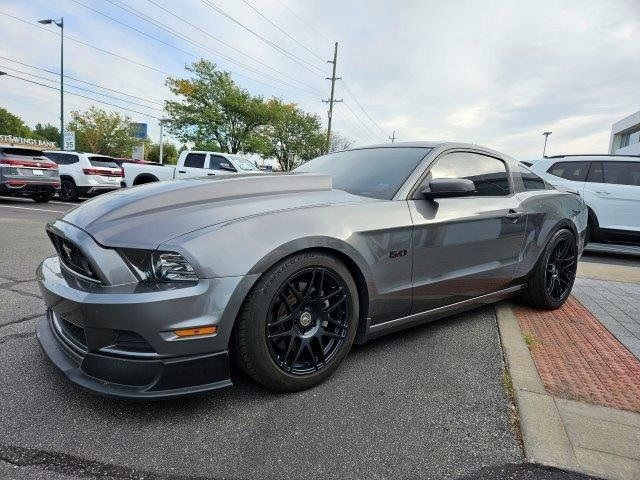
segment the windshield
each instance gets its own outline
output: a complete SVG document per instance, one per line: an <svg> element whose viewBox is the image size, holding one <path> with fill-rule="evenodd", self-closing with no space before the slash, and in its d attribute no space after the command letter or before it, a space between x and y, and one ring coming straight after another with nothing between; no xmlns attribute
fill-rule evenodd
<svg viewBox="0 0 640 480"><path fill-rule="evenodd" d="M328 174L332 176L333 188L343 190L356 195L381 199L391 199L420 162L429 152L432 148L416 147L391 147L354 150L339 152L316 158L301 165L294 171L301 172Z"/></svg>
<svg viewBox="0 0 640 480"><path fill-rule="evenodd" d="M259 171L259 169L255 164L248 160L240 157L234 157L235 162L240 169L244 171Z"/></svg>

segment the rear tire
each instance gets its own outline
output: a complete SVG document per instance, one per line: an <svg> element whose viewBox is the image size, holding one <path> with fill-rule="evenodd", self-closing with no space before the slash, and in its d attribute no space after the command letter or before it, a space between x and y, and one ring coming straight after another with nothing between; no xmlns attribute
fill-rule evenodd
<svg viewBox="0 0 640 480"><path fill-rule="evenodd" d="M356 285L347 268L336 258L324 253L309 251L286 258L263 274L244 301L233 336L233 355L236 362L249 376L270 389L281 391L296 391L310 388L322 382L332 375L349 351L355 337L359 315L358 293Z"/></svg>
<svg viewBox="0 0 640 480"><path fill-rule="evenodd" d="M576 240L573 234L568 229L561 229L550 239L542 253L539 260L530 275L526 289L522 296L523 300L531 306L548 309L556 309L563 305L570 294L575 279L578 258Z"/></svg>
<svg viewBox="0 0 640 480"><path fill-rule="evenodd" d="M76 185L73 180L68 178L61 179L61 187L59 193L61 200L70 202L78 200L78 190Z"/></svg>
<svg viewBox="0 0 640 480"><path fill-rule="evenodd" d="M39 193L37 194L36 194L31 197L35 203L45 203L49 202L52 198L53 197L53 193Z"/></svg>

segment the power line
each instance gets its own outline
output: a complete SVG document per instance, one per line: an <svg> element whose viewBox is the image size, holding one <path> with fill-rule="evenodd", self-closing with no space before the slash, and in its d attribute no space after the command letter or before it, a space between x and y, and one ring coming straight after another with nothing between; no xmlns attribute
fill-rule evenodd
<svg viewBox="0 0 640 480"><path fill-rule="evenodd" d="M377 134L367 125L367 123L362 120L352 109L349 105L349 104L345 102L343 103L352 114L360 123L372 136L372 138L378 138Z"/></svg>
<svg viewBox="0 0 640 480"><path fill-rule="evenodd" d="M317 75L323 75L324 70L292 53L263 36L239 21L226 12L212 1L210 0L201 0L201 2L218 13L222 15L252 34L263 42L304 68ZM316 73L310 68L314 68L318 71Z"/></svg>
<svg viewBox="0 0 640 480"><path fill-rule="evenodd" d="M138 28L121 21L109 15L83 3L77 0L71 0L71 1L100 15L116 23L132 30L143 36L144 36L192 57L197 59L199 56L191 52L165 41ZM219 53L197 43L185 37L182 34L176 33L167 28L162 28L175 36L176 36L205 50L220 56L234 63L239 63ZM240 64L245 68L287 85L290 87L299 89L311 95L314 94L296 86L283 81L246 65ZM232 72L239 76L243 76L257 82L276 88L278 87L263 81L254 78L247 75L236 72ZM127 8L119 7L126 11ZM106 1L113 4L110 0Z"/></svg>
<svg viewBox="0 0 640 480"><path fill-rule="evenodd" d="M67 84L67 86L73 88L90 93L96 95L100 95L111 99L141 107L149 109L157 112L162 113L162 110L157 108L127 100L93 90L81 87L75 85ZM32 73L27 72L10 67L0 65L0 69L4 69L13 71L23 75L26 75L50 82L56 82L56 81L43 76Z"/></svg>
<svg viewBox="0 0 640 480"><path fill-rule="evenodd" d="M78 39L72 36L65 34L65 39L96 50L136 65L162 74L166 76L171 76L172 74L153 66L144 64L135 60L123 56L114 52L101 48ZM0 14L4 15L25 24L51 34L57 35L55 32L20 18L4 12L0 11Z"/></svg>
<svg viewBox="0 0 640 480"><path fill-rule="evenodd" d="M213 35L204 29L196 25L164 7L153 0L145 0L148 2L172 16L225 46L261 65L293 81L312 89L316 89L313 86L285 73L263 61L250 55L235 47L231 44ZM159 23L161 22L155 20Z"/></svg>
<svg viewBox="0 0 640 480"><path fill-rule="evenodd" d="M144 116L155 119L160 120L160 118L150 114L131 109L100 100L80 94L73 92L65 91L65 93L70 95L79 97L103 104L107 105ZM30 83L44 87L58 91L58 87L55 87L31 80L20 77L7 73L4 75L6 76Z"/></svg>
<svg viewBox="0 0 640 480"><path fill-rule="evenodd" d="M360 120L354 113L347 105L343 103L344 108L343 112L344 114L342 118L348 122L351 127L353 132L357 134L358 137L365 140L370 143L379 143L378 139L374 136L362 125ZM350 115L346 115L348 111Z"/></svg>
<svg viewBox="0 0 640 480"><path fill-rule="evenodd" d="M146 99L138 96L119 91L119 90L112 89L103 85L94 83L79 79L69 75L65 74L64 77L70 80L93 86L99 88L128 97L147 102L156 105L162 106L165 104L163 102ZM0 59L6 60L14 63L34 69L55 75L58 75L58 72L39 67L6 57L0 55Z"/></svg>
<svg viewBox="0 0 640 480"><path fill-rule="evenodd" d="M297 19L308 27L312 29L330 43L332 40L328 38L325 34L318 30L314 25L309 23L306 21L292 10L287 4L280 0L276 0Z"/></svg>
<svg viewBox="0 0 640 480"><path fill-rule="evenodd" d="M285 30L278 25L273 21L267 17L259 10L247 0L242 0L244 3L261 17L290 39L313 55L314 56L321 61L324 61L324 59L294 37Z"/></svg>
<svg viewBox="0 0 640 480"><path fill-rule="evenodd" d="M384 136L388 135L373 118L369 114L364 108L353 93L349 88L344 80L342 80L342 83L345 89L349 94L358 106L366 116L371 122L371 123L377 127Z"/></svg>

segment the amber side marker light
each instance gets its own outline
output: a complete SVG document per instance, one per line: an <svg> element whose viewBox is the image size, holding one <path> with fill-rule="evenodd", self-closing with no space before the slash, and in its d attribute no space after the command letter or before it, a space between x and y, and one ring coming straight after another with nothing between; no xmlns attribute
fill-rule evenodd
<svg viewBox="0 0 640 480"><path fill-rule="evenodd" d="M176 336L181 337L187 337L196 336L209 335L216 334L218 329L217 326L204 326L202 327L190 328L186 329L174 330L173 332Z"/></svg>

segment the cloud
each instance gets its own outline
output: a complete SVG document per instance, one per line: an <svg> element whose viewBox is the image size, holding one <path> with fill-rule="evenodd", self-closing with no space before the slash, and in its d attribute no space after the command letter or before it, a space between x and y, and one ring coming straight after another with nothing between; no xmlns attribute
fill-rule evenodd
<svg viewBox="0 0 640 480"><path fill-rule="evenodd" d="M176 75L184 75L183 65L202 55L237 73L236 80L254 93L292 100L326 120L326 105L319 100L329 97L327 76L334 40L340 42L337 71L375 122L371 122L339 81L336 94L347 103L334 109L334 128L361 144L385 141L394 129L399 132L399 140L449 140L474 142L497 148L517 157L533 159L541 154L544 130L552 130L550 153L606 152L611 124L640 108L640 11L637 0L578 0L514 2L508 0L451 2L410 0L399 2L378 0L295 2L291 0L251 1L262 12L315 53L311 54L240 2L219 0L215 3L252 30L314 67L290 58L199 1L156 1L211 35L254 57L248 58L145 1L125 3L162 22L192 42L181 40L106 2L90 2L91 6L181 49L192 52L193 56L154 41L66 0L58 2L6 0L0 9L30 20L64 14L68 34ZM67 41L66 57L68 74L144 98L163 99L168 95L162 75ZM57 71L57 37L0 16L3 37L0 54ZM0 103L33 124L39 121L57 123L57 92L4 78L0 80ZM68 96L68 108L86 108L91 102ZM255 68L258 72L246 69L217 55L213 50ZM315 92L310 96L281 82L289 83ZM155 120L149 119L151 135L158 135Z"/></svg>

